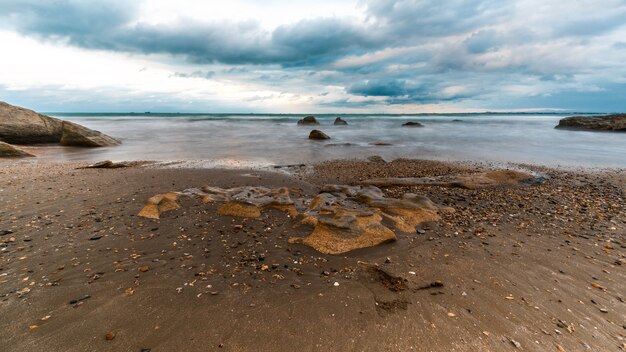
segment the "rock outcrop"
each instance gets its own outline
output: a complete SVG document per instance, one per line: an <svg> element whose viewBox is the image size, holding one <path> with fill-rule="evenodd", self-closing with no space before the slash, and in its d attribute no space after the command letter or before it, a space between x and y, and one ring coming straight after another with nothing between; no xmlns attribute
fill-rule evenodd
<svg viewBox="0 0 626 352"><path fill-rule="evenodd" d="M415 234L417 224L441 220L437 211L453 211L449 208L440 208L424 197L407 193L400 199L386 198L378 187L368 186L324 185L319 194L313 198L302 196L300 190L284 188L248 187L239 187L228 189L207 186L182 191L156 195L150 198L138 215L146 218L159 219L162 213L180 208L179 199L185 197L200 199L204 204L219 203L217 210L218 215L257 219L268 209L276 209L289 215L290 220L297 222L294 226L312 226L314 230L304 237L291 237L288 243L302 243L324 254L338 254L357 249L375 246L397 240L396 232Z"/></svg>
<svg viewBox="0 0 626 352"><path fill-rule="evenodd" d="M576 116L564 118L560 120L558 125L554 128L561 129L592 130L603 131L607 131L626 132L626 114L614 114L616 115L596 116Z"/></svg>
<svg viewBox="0 0 626 352"><path fill-rule="evenodd" d="M60 144L66 146L91 147L104 147L118 145L122 142L98 131L92 130L77 124L67 121L63 121L62 126L62 133L60 141Z"/></svg>
<svg viewBox="0 0 626 352"><path fill-rule="evenodd" d="M464 175L457 175L434 177L406 178L384 178L370 179L357 182L358 185L385 187L400 186L404 187L421 186L458 187L458 188L475 189L503 187L508 187L524 185L540 184L546 181L544 177L535 175L525 172L514 170L496 170L488 172Z"/></svg>
<svg viewBox="0 0 626 352"><path fill-rule="evenodd" d="M314 116L307 116L297 122L298 125L318 125L319 123Z"/></svg>
<svg viewBox="0 0 626 352"><path fill-rule="evenodd" d="M348 125L347 121L343 120L341 117L337 117L334 122L334 125Z"/></svg>
<svg viewBox="0 0 626 352"><path fill-rule="evenodd" d="M423 127L425 126L418 122L414 122L410 121L412 122L407 122L401 125L404 127Z"/></svg>
<svg viewBox="0 0 626 352"><path fill-rule="evenodd" d="M27 109L11 105L4 102L0 102L0 140L8 143L17 144L57 143L60 141L62 132L62 122L61 120L46 116Z"/></svg>
<svg viewBox="0 0 626 352"><path fill-rule="evenodd" d="M314 140L326 140L330 139L330 137L321 131L317 130L312 130L310 133L308 138Z"/></svg>
<svg viewBox="0 0 626 352"><path fill-rule="evenodd" d="M35 155L33 155L28 153L12 145L0 141L0 157L31 157Z"/></svg>
<svg viewBox="0 0 626 352"><path fill-rule="evenodd" d="M87 147L100 147L118 145L119 141L98 131L95 131L74 123L46 116L27 109L0 102L0 140L9 143L29 145L31 144L52 143L60 143L61 145Z"/></svg>

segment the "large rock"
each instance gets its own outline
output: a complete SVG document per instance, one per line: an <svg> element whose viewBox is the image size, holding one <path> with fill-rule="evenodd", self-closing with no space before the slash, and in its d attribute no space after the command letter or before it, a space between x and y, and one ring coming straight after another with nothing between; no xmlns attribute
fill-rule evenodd
<svg viewBox="0 0 626 352"><path fill-rule="evenodd" d="M407 122L401 125L404 127L423 127L425 126L418 122L414 122L410 121L411 122Z"/></svg>
<svg viewBox="0 0 626 352"><path fill-rule="evenodd" d="M334 125L348 125L347 121L343 120L341 117L337 117L334 122Z"/></svg>
<svg viewBox="0 0 626 352"><path fill-rule="evenodd" d="M26 152L18 148L7 143L5 143L0 141L0 157L32 157L33 155Z"/></svg>
<svg viewBox="0 0 626 352"><path fill-rule="evenodd" d="M8 104L4 102L0 102L0 140L8 143L21 144L52 143L57 143L60 141L62 132L62 121L57 119L46 116L30 110Z"/></svg>
<svg viewBox="0 0 626 352"><path fill-rule="evenodd" d="M578 116L568 117L560 120L558 125L554 128L563 129L595 130L602 131L607 131L626 132L626 114L614 114L616 115L596 116Z"/></svg>
<svg viewBox="0 0 626 352"><path fill-rule="evenodd" d="M37 113L31 110L11 105L4 102L0 102L0 141L17 144L60 143L67 146L96 147L110 146L120 144L120 141L101 133L71 122L61 120Z"/></svg>
<svg viewBox="0 0 626 352"><path fill-rule="evenodd" d="M321 131L317 130L312 130L310 133L308 138L314 140L326 140L330 139L330 137Z"/></svg>
<svg viewBox="0 0 626 352"><path fill-rule="evenodd" d="M307 116L297 122L298 125L317 125L319 124L315 117L313 116Z"/></svg>
<svg viewBox="0 0 626 352"><path fill-rule="evenodd" d="M62 133L60 141L60 144L66 146L91 147L102 147L118 145L122 142L98 131L92 130L77 124L67 121L63 121L62 126Z"/></svg>

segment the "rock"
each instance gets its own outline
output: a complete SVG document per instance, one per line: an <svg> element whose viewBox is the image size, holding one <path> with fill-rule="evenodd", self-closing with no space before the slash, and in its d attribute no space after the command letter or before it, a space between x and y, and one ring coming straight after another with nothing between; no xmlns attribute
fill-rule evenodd
<svg viewBox="0 0 626 352"><path fill-rule="evenodd" d="M341 117L337 117L334 122L334 125L348 125L347 121L343 120Z"/></svg>
<svg viewBox="0 0 626 352"><path fill-rule="evenodd" d="M425 126L418 122L407 122L401 125L404 127L423 127Z"/></svg>
<svg viewBox="0 0 626 352"><path fill-rule="evenodd" d="M149 199L139 216L158 219L162 212L179 208L178 198L185 197L198 199L205 203L222 203L217 209L218 215L246 218L260 218L263 212L269 209L276 209L288 214L291 219L303 225L313 225L313 230L307 237L290 237L289 243L302 243L326 254L339 254L361 248L371 247L396 240L396 231L415 235L418 224L440 221L439 210L454 211L449 208L442 208L437 206L427 198L409 193L404 194L402 198L386 198L380 188L369 186L326 185L320 188L320 193L312 199L303 195L298 189L255 187L248 186L225 189L207 186L157 195Z"/></svg>
<svg viewBox="0 0 626 352"><path fill-rule="evenodd" d="M50 143L57 143L60 141L62 132L62 121L45 115L39 114L31 110L11 105L4 102L0 102L0 140L8 143L23 144Z"/></svg>
<svg viewBox="0 0 626 352"><path fill-rule="evenodd" d="M92 130L77 124L67 121L63 121L62 126L62 133L60 141L60 144L66 146L93 147L104 147L118 145L122 143L120 141L104 134L98 131Z"/></svg>
<svg viewBox="0 0 626 352"><path fill-rule="evenodd" d="M33 157L34 155L28 153L12 145L0 141L0 157Z"/></svg>
<svg viewBox="0 0 626 352"><path fill-rule="evenodd" d="M105 160L107 161L103 161L92 164L84 167L80 167L79 169L103 168L113 169L116 168L124 168L132 166L127 163L122 162L118 163L113 162L109 160Z"/></svg>
<svg viewBox="0 0 626 352"><path fill-rule="evenodd" d="M326 140L330 139L330 137L321 131L317 130L312 130L310 133L308 138L314 140Z"/></svg>
<svg viewBox="0 0 626 352"><path fill-rule="evenodd" d="M558 125L554 128L561 129L586 130L626 132L626 114L613 114L615 115L597 116L576 116L564 118L560 120Z"/></svg>
<svg viewBox="0 0 626 352"><path fill-rule="evenodd" d="M116 335L115 332L111 331L110 331L105 334L105 340L110 341L114 339Z"/></svg>
<svg viewBox="0 0 626 352"><path fill-rule="evenodd" d="M101 133L73 123L46 116L27 109L0 102L0 140L7 143L24 144L53 143L59 143L70 146L95 147L116 145L121 143L118 140Z"/></svg>
<svg viewBox="0 0 626 352"><path fill-rule="evenodd" d="M368 157L367 156L367 160L370 162L377 163L386 163L386 162L381 156L377 155L373 155Z"/></svg>
<svg viewBox="0 0 626 352"><path fill-rule="evenodd" d="M407 178L383 178L364 180L355 183L361 185L367 185L381 187L402 186L406 187L415 186L425 186L456 187L470 189L475 189L490 188L540 184L544 182L546 178L521 171L511 170L497 170L488 172L464 175L457 175L433 177Z"/></svg>
<svg viewBox="0 0 626 352"><path fill-rule="evenodd" d="M307 116L297 122L298 125L317 125L319 124L315 117L313 116Z"/></svg>

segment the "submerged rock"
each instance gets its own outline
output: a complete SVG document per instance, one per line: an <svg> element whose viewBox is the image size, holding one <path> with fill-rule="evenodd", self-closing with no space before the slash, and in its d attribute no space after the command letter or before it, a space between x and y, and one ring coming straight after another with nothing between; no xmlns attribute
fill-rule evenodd
<svg viewBox="0 0 626 352"><path fill-rule="evenodd" d="M317 125L319 124L315 117L313 116L307 116L297 122L298 125Z"/></svg>
<svg viewBox="0 0 626 352"><path fill-rule="evenodd" d="M35 156L22 150L12 145L0 141L0 157L32 157Z"/></svg>
<svg viewBox="0 0 626 352"><path fill-rule="evenodd" d="M122 142L98 131L92 130L77 124L67 121L63 121L62 126L62 134L60 144L66 146L93 147L104 147L118 145Z"/></svg>
<svg viewBox="0 0 626 352"><path fill-rule="evenodd" d="M343 120L341 117L337 117L334 122L334 125L348 125L347 121Z"/></svg>
<svg viewBox="0 0 626 352"><path fill-rule="evenodd" d="M576 116L564 118L560 120L558 125L554 128L561 129L569 129L590 130L607 131L626 132L626 114L614 114L616 115L596 116Z"/></svg>
<svg viewBox="0 0 626 352"><path fill-rule="evenodd" d="M425 126L418 122L414 122L410 121L411 122L407 122L401 125L404 127L423 127Z"/></svg>
<svg viewBox="0 0 626 352"><path fill-rule="evenodd" d="M317 130L312 130L310 133L308 138L314 140L326 140L330 139L330 137L321 131Z"/></svg>

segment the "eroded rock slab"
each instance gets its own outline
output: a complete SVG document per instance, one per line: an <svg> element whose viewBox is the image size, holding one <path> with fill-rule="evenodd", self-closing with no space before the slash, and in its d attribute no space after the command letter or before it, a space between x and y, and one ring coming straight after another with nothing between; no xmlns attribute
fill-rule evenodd
<svg viewBox="0 0 626 352"><path fill-rule="evenodd" d="M91 147L102 147L113 146L121 144L120 141L98 131L89 129L83 126L67 121L63 121L62 126L62 133L60 141L60 144L66 146Z"/></svg>
<svg viewBox="0 0 626 352"><path fill-rule="evenodd" d="M218 215L248 218L259 218L267 209L277 209L287 214L298 225L310 225L314 229L308 236L290 238L289 243L301 243L327 254L338 254L361 248L371 247L397 240L396 232L409 233L416 233L416 226L424 222L439 221L438 211L451 209L438 207L427 198L413 194L405 194L402 199L386 198L378 187L370 186L327 185L322 187L319 194L312 198L302 196L298 189L255 187L239 187L228 189L207 186L159 195L151 197L138 215L146 218L159 219L163 212L179 208L178 199L182 196L199 199L204 203L222 203L217 210Z"/></svg>
<svg viewBox="0 0 626 352"><path fill-rule="evenodd" d="M50 143L58 143L61 137L62 127L62 121L45 115L39 114L31 110L8 104L4 102L0 102L0 140L8 143L21 144Z"/></svg>
<svg viewBox="0 0 626 352"><path fill-rule="evenodd" d="M407 178L384 178L370 179L358 182L359 185L370 185L380 187L403 186L426 186L457 187L471 189L475 189L524 185L534 184L538 184L544 181L543 177L520 171L514 170L497 170L489 172L463 175L433 177Z"/></svg>
<svg viewBox="0 0 626 352"><path fill-rule="evenodd" d="M25 157L32 157L35 156L22 150L17 147L14 146L0 141L0 157L16 158Z"/></svg>

